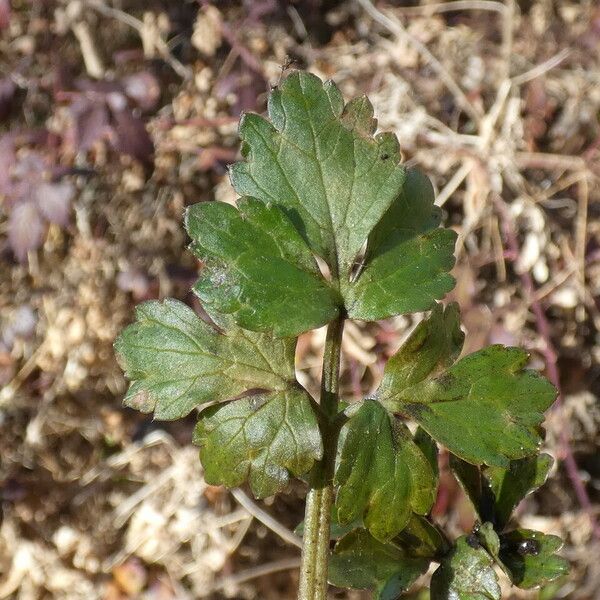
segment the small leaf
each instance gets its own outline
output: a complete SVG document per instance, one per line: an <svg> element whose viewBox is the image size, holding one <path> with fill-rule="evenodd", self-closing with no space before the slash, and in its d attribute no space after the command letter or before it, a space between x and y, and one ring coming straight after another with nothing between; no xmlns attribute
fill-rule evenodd
<svg viewBox="0 0 600 600"><path fill-rule="evenodd" d="M486 551L474 540L468 536L463 536L457 539L455 547L443 561L431 578L431 600L500 600L501 593L496 574L493 568L493 561Z"/></svg>
<svg viewBox="0 0 600 600"><path fill-rule="evenodd" d="M321 276L316 264L306 244L287 217L279 208L250 198L238 202L239 210L228 204L217 202L200 203L191 207L186 214L186 227L192 240L191 250L205 263L200 279L194 289L208 310L231 314L239 325L248 329L264 331L272 330L278 336L296 335L303 331L324 325L339 313L337 295Z"/></svg>
<svg viewBox="0 0 600 600"><path fill-rule="evenodd" d="M471 463L507 467L511 459L519 459L536 452L541 442L539 430L545 411L555 400L556 391L548 381L534 372L523 368L529 355L523 350L495 345L465 357L441 374L397 392L387 389L378 398L390 410L404 414L414 419L439 443L446 446L452 453Z"/></svg>
<svg viewBox="0 0 600 600"><path fill-rule="evenodd" d="M508 469L496 467L491 467L485 470L485 475L495 496L495 521L500 529L508 523L511 513L525 496L544 485L554 461L550 455L543 453L537 456L529 457L516 461L512 461Z"/></svg>
<svg viewBox="0 0 600 600"><path fill-rule="evenodd" d="M395 199L383 217L370 234L363 268L355 284L348 291L347 303L349 315L355 319L376 320L403 313L426 310L434 306L434 301L441 298L454 287L454 279L446 273L454 266L453 250L457 236L452 230L438 229L441 215L440 209L434 205L434 191L429 179L417 170L408 170L402 192Z"/></svg>
<svg viewBox="0 0 600 600"><path fill-rule="evenodd" d="M210 484L234 487L248 480L253 493L258 498L269 496L281 490L288 483L289 473L298 476L308 472L315 461L322 457L321 438L316 418L307 393L299 388L265 395L261 394L247 397L221 405L211 406L201 412L194 436L194 443L200 446L206 481Z"/></svg>
<svg viewBox="0 0 600 600"><path fill-rule="evenodd" d="M509 468L493 467L478 468L450 454L450 465L456 477L470 499L481 520L493 522L500 531L507 525L513 510L524 497L544 484L553 463L553 458L546 453L510 462Z"/></svg>
<svg viewBox="0 0 600 600"><path fill-rule="evenodd" d="M336 503L338 510L338 518L341 523L348 523L364 517L365 526L376 539L386 541L399 533L409 520L412 510L423 515L429 511L435 499L436 479L428 460L414 442L407 428L394 420L381 405L374 401L367 399L344 427L335 480L338 489Z"/></svg>
<svg viewBox="0 0 600 600"><path fill-rule="evenodd" d="M428 569L429 559L409 557L400 547L390 543L385 544L376 540L364 529L356 529L347 535L338 542L330 559L329 572L329 582L336 586L357 589L371 589L374 593L373 600L395 600L412 585L417 578Z"/></svg>
<svg viewBox="0 0 600 600"><path fill-rule="evenodd" d="M10 245L16 257L19 262L24 262L29 251L35 250L40 247L44 238L45 227L37 207L33 202L26 201L16 204L12 209L8 221L8 237Z"/></svg>
<svg viewBox="0 0 600 600"><path fill-rule="evenodd" d="M441 530L425 517L413 513L408 522L401 532L394 538L394 542L400 545L410 556L434 559L438 559L446 554L450 549L449 544Z"/></svg>
<svg viewBox="0 0 600 600"><path fill-rule="evenodd" d="M568 573L569 569L569 562L555 554L562 546L562 541L559 537L525 529L519 529L502 535L500 539L500 559L504 568L514 584L522 588L527 589L540 586L550 582Z"/></svg>
<svg viewBox="0 0 600 600"><path fill-rule="evenodd" d="M500 544L500 540L496 532L492 523L486 522L479 527L477 531L477 536L490 555L497 561L499 560Z"/></svg>
<svg viewBox="0 0 600 600"><path fill-rule="evenodd" d="M110 130L109 121L109 114L105 102L102 100L94 102L86 97L76 99L68 108L71 119L71 123L68 132L68 138L73 152L86 152L92 148L96 143L107 136Z"/></svg>
<svg viewBox="0 0 600 600"><path fill-rule="evenodd" d="M201 404L233 398L255 388L284 391L294 378L294 341L275 340L266 335L252 333L232 327L225 333L221 333L197 317L193 311L181 302L169 299L163 302L151 301L139 305L136 311L137 321L122 332L115 344L118 360L132 383L123 403L144 412L153 412L156 419L176 419L184 416Z"/></svg>
<svg viewBox="0 0 600 600"><path fill-rule="evenodd" d="M142 119L134 115L129 109L117 110L111 108L114 131L116 135L114 143L115 149L123 154L131 156L147 166L152 164L152 159L154 152L154 144Z"/></svg>
<svg viewBox="0 0 600 600"><path fill-rule="evenodd" d="M439 304L435 306L429 317L420 322L396 354L390 358L386 365L383 380L377 394L384 396L401 391L424 380L428 376L442 368L451 365L461 352L465 334L460 329L459 309L457 303L452 303L445 308Z"/></svg>

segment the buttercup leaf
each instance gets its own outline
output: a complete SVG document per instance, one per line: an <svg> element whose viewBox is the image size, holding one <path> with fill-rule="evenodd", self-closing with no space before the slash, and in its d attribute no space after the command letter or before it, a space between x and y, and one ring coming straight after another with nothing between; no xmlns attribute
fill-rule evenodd
<svg viewBox="0 0 600 600"><path fill-rule="evenodd" d="M551 456L543 453L537 456L533 456L510 462L509 468L493 467L479 467L465 462L450 454L450 465L456 477L468 496L481 520L492 522L500 532L508 524L512 511L525 496L543 485L552 466L553 460Z"/></svg>
<svg viewBox="0 0 600 600"><path fill-rule="evenodd" d="M348 523L363 517L365 526L375 538L385 542L401 531L408 521L413 511L420 514L427 514L435 499L436 477L427 458L414 442L410 433L406 427L393 419L379 403L367 399L345 426L334 483L338 486L337 498L338 518L341 523Z"/></svg>
<svg viewBox="0 0 600 600"><path fill-rule="evenodd" d="M205 262L200 278L194 289L208 311L231 314L239 325L252 330L271 331L280 336L296 335L303 331L323 325L338 315L340 302L334 291L321 276L310 250L291 222L280 208L249 198L238 201L238 210L231 205L219 202L207 202L194 205L187 211L186 226L192 241L191 250ZM291 302L295 310L290 311Z"/></svg>
<svg viewBox="0 0 600 600"><path fill-rule="evenodd" d="M395 389L385 385L377 398L390 410L404 414L414 419L439 443L445 446L454 454L471 463L507 467L510 460L522 458L536 452L541 442L539 431L544 412L554 401L556 393L552 385L536 373L524 368L529 355L523 350L495 345L465 357L440 374L406 388Z"/></svg>
<svg viewBox="0 0 600 600"><path fill-rule="evenodd" d="M248 332L237 328L222 333L200 319L191 309L181 302L169 299L162 302L152 301L139 305L136 310L137 320L122 332L115 344L117 356L131 383L124 401L126 405L144 412L154 412L155 419L180 419L202 403L226 400L240 395L251 389L285 390L294 379L294 341L276 340L267 335Z"/></svg>
<svg viewBox="0 0 600 600"><path fill-rule="evenodd" d="M508 523L511 513L525 496L543 485L554 462L550 455L542 453L538 455L511 462L508 469L493 467L485 469L484 475L488 482L495 499L495 507L494 520L498 527L502 528Z"/></svg>
<svg viewBox="0 0 600 600"><path fill-rule="evenodd" d="M371 231L400 192L405 178L404 169L399 166L400 153L383 152L379 138L371 138L372 108L365 97L360 108L354 102L347 110L347 116L343 119L344 103L341 93L332 82L324 82L310 73L296 72L289 75L278 89L271 92L268 105L270 122L255 114L245 114L240 124L240 136L243 141L243 152L247 160L231 167L231 178L236 191L243 196L251 196L280 205L288 212L314 252L323 257L340 277L348 277L355 258Z"/></svg>
<svg viewBox="0 0 600 600"><path fill-rule="evenodd" d="M493 560L479 543L470 536L462 536L457 541L455 547L443 561L432 577L431 584L431 600L500 600L501 592L493 565Z"/></svg>
<svg viewBox="0 0 600 600"><path fill-rule="evenodd" d="M415 169L409 170L401 193L395 199L382 219L370 234L363 268L355 284L349 287L346 300L349 316L356 319L375 320L402 313L426 310L434 306L434 301L441 298L454 287L454 280L448 273L454 265L454 249L456 234L451 230L439 229L440 209L434 205L434 191L428 178Z"/></svg>
<svg viewBox="0 0 600 600"><path fill-rule="evenodd" d="M500 536L500 559L502 565L514 584L522 588L527 589L544 585L568 573L569 563L563 558L555 554L562 546L562 541L559 537L525 529L519 529Z"/></svg>
<svg viewBox="0 0 600 600"><path fill-rule="evenodd" d="M235 487L248 480L253 493L258 498L269 496L280 490L287 484L290 473L297 476L305 474L322 455L322 446L318 425L307 394L299 388L265 395L253 395L221 405L212 406L201 411L193 442L200 446L206 481L211 484Z"/></svg>
<svg viewBox="0 0 600 600"><path fill-rule="evenodd" d="M330 560L329 573L329 582L336 586L372 590L374 600L395 600L412 585L417 578L427 570L430 560L412 557L399 547L391 543L383 543L375 539L364 529L356 529L344 537L337 543Z"/></svg>
<svg viewBox="0 0 600 600"><path fill-rule="evenodd" d="M199 318L189 307L175 300L147 302L137 307L137 321L124 330L115 345L121 363L132 383L124 403L144 412L154 411L155 418L172 419L184 416L201 404L235 398L254 390L265 390L226 404L212 406L201 413L194 440L202 447L201 456L207 481L232 486L238 485L248 479L255 495L259 497L273 494L286 485L290 474L299 475L305 474L322 455L322 446L318 424L308 394L294 381L294 341L246 331L232 325L223 316L217 323L228 328L222 333Z"/></svg>
<svg viewBox="0 0 600 600"><path fill-rule="evenodd" d="M252 224L238 215L236 231L245 230L232 246L225 237L207 234L210 223L189 229L197 253L207 261L206 272L196 289L203 301L219 311L233 314L239 325L252 329L290 336L326 323L342 312L355 319L378 320L395 314L428 309L455 284L447 273L453 265L454 232L438 228L440 211L433 206L433 191L427 178L413 170L407 175L400 163L398 140L391 133L373 136L376 126L372 106L366 97L353 99L345 106L337 86L307 73L295 72L269 95L269 120L254 114L245 114L239 127L245 161L232 165L231 178L236 191L287 215L286 224L271 236L267 227L255 238ZM296 239L291 252L282 258L264 243L267 236L276 244L286 238L304 237L309 249L328 263L331 282L299 274L306 263L306 251ZM280 314L289 301L298 305L297 315ZM356 273L356 261L366 241L367 249L362 266ZM256 241L258 249L249 248L242 240ZM223 209L192 208L198 212ZM305 301L313 296L313 304Z"/></svg>
<svg viewBox="0 0 600 600"><path fill-rule="evenodd" d="M394 356L389 359L385 367L384 377L378 392L379 396L385 396L399 392L422 381L431 374L444 367L451 365L461 352L464 339L464 334L460 328L458 304L452 303L445 308L439 304L434 307L430 316L419 323L406 341Z"/></svg>

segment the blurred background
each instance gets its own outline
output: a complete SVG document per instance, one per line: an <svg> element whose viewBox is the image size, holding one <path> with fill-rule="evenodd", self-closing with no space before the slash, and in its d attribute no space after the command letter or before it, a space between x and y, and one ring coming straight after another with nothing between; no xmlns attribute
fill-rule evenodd
<svg viewBox="0 0 600 600"><path fill-rule="evenodd" d="M194 418L165 424L120 407L126 384L111 351L115 335L132 319L135 303L171 295L195 305L189 290L199 266L187 250L181 215L185 206L199 201L234 200L225 167L239 156L236 123L242 110L264 111L267 92L288 68L304 68L338 83L346 97L369 93L382 129L397 133L407 162L430 174L448 225L459 233L456 288L450 297L461 305L468 353L490 343L522 345L532 353L532 365L560 384L562 395L548 415L546 449L559 459L546 486L519 507L523 525L565 537L564 555L574 564L570 576L538 593L506 589L505 598L600 598L600 405L600 219L600 6L597 1L525 0L488 1L252 0L0 0L0 599L293 599L297 580L298 549L271 529L293 529L302 518L304 488L299 483L257 507L241 492L235 496L204 483L197 453L190 443ZM416 321L401 317L379 324L348 323L344 339L343 390L346 398L358 398L378 384L385 358L395 351ZM444 467L435 517L455 535L473 527L473 512ZM297 354L298 376L308 389L316 392L324 333L318 330L300 337ZM368 598L367 593L332 591L332 598Z"/></svg>

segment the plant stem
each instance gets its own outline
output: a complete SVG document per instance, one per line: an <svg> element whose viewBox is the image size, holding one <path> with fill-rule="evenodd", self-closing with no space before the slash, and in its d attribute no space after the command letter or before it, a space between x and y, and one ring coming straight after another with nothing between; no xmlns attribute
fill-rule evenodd
<svg viewBox="0 0 600 600"><path fill-rule="evenodd" d="M328 326L323 358L320 405L325 418L322 423L323 451L323 458L315 467L311 477L311 488L307 496L298 600L327 600L327 583L330 531L330 516L333 499L333 475L339 427L334 421L338 411L338 395L341 343L344 321L341 317Z"/></svg>

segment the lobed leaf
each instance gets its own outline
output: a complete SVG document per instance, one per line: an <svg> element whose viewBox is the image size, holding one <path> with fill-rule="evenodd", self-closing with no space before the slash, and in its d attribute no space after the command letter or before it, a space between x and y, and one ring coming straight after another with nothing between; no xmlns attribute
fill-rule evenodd
<svg viewBox="0 0 600 600"><path fill-rule="evenodd" d="M367 399L344 427L335 477L335 483L338 487L336 503L339 523L350 523L363 517L365 526L375 538L385 542L398 534L408 522L413 511L419 514L427 514L435 499L437 479L429 462L421 450L414 442L407 428L391 417L379 403Z"/></svg>
<svg viewBox="0 0 600 600"><path fill-rule="evenodd" d="M525 529L519 529L507 533L500 536L500 549L499 556L501 564L513 583L519 587L527 589L544 585L568 573L570 564L563 558L555 554L562 546L562 541L559 537Z"/></svg>
<svg viewBox="0 0 600 600"><path fill-rule="evenodd" d="M399 547L390 543L383 543L372 537L366 529L356 529L338 541L330 558L329 571L329 580L331 584L341 587L372 590L374 600L395 600L412 585L417 578L427 570L430 561L425 558L416 558L408 555Z"/></svg>
<svg viewBox="0 0 600 600"><path fill-rule="evenodd" d="M439 228L439 210L433 206L433 191L427 178L415 171L404 172L397 140L391 133L373 136L376 126L372 106L366 97L354 99L345 106L340 92L332 82L324 83L312 74L296 72L288 76L279 89L274 89L269 98L269 120L254 114L245 114L239 126L244 160L231 167L231 180L237 192L254 200L242 200L239 216L230 208L191 208L204 216L188 226L196 253L208 263L196 290L210 309L231 314L240 326L289 336L325 324L342 312L351 318L377 320L400 313L428 309L455 284L447 273L453 265L454 232ZM272 232L261 215L245 216L247 203L268 205L271 222L277 213L278 224ZM323 258L329 266L330 282L316 275L309 251ZM210 210L227 224L216 223L221 235L210 232L215 223L205 219ZM357 261L366 242L367 246L362 268L357 270ZM290 252L281 247L288 239L294 242ZM293 303L296 311L286 310Z"/></svg>
<svg viewBox="0 0 600 600"><path fill-rule="evenodd" d="M501 528L507 524L513 511L524 497L542 486L546 480L554 462L553 458L547 454L543 453L538 455L511 462L508 469L493 467L486 469L484 476L489 482L490 488L495 498L495 523Z"/></svg>
<svg viewBox="0 0 600 600"><path fill-rule="evenodd" d="M145 302L137 307L137 321L124 330L115 345L119 360L131 382L124 404L145 412L154 411L155 418L172 419L184 416L200 404L228 400L258 390L262 391L222 405L215 405L201 412L195 434L195 442L202 447L201 457L207 482L235 487L248 479L253 492L258 498L270 495L286 486L290 474L303 475L323 455L319 428L309 395L294 380L294 341L246 331L232 325L222 314L216 322L226 330L220 331L198 318L189 307L175 300Z"/></svg>
<svg viewBox="0 0 600 600"><path fill-rule="evenodd" d="M543 485L553 464L553 459L549 454L541 454L510 462L509 468L493 467L486 467L480 468L465 462L454 456L450 455L450 465L455 475L469 498L481 520L492 522L500 532L508 524L512 511L525 496Z"/></svg>
<svg viewBox="0 0 600 600"><path fill-rule="evenodd" d="M448 273L454 265L453 252L457 235L451 230L438 229L441 218L441 210L434 205L434 190L427 176L415 169L409 169L406 174L406 179L401 192L394 200L383 217L369 235L363 268L355 284L348 288L346 302L350 317L358 319L375 320L401 313L414 312L428 309L454 287L454 280Z"/></svg>
<svg viewBox="0 0 600 600"><path fill-rule="evenodd" d="M220 332L202 320L188 307L179 301L169 299L162 302L150 301L139 305L136 310L137 321L123 331L115 343L117 357L131 383L124 404L143 412L154 412L155 418L169 420L183 417L201 404L230 399L256 388L284 391L294 379L294 357L295 343L291 340L277 340L267 335L253 333L232 327L226 332Z"/></svg>
<svg viewBox="0 0 600 600"><path fill-rule="evenodd" d="M343 96L333 82L323 82L311 73L295 72L287 77L280 87L271 92L268 104L269 121L255 114L245 114L240 123L240 136L243 142L242 151L247 160L234 165L231 170L232 182L238 194L251 196L283 206L314 252L324 258L333 270L343 278L349 277L354 260L371 231L400 192L405 178L404 169L399 166L400 158L399 148L391 149L386 137L373 138L373 109L366 98L347 106L345 116Z"/></svg>
<svg viewBox="0 0 600 600"><path fill-rule="evenodd" d="M290 473L296 476L306 473L322 455L322 445L317 421L306 392L299 388L262 395L250 396L221 405L212 406L201 411L194 435L194 443L200 446L206 481L211 484L235 487L247 480L255 497L260 498L272 495L287 485Z"/></svg>
<svg viewBox="0 0 600 600"><path fill-rule="evenodd" d="M495 345L465 357L437 375L427 374L457 352L460 342L457 325L452 313L455 309L447 308L443 315L437 308L428 320L417 329L386 368L383 383L377 394L378 399L390 410L412 418L439 443L445 445L452 453L473 464L508 467L510 460L522 458L536 452L541 442L539 433L544 411L554 402L555 390L547 380L524 367L529 357L523 350ZM422 355L424 367L412 367ZM439 333L444 326L446 334Z"/></svg>
<svg viewBox="0 0 600 600"><path fill-rule="evenodd" d="M501 592L496 573L493 568L493 560L479 543L470 536L463 536L458 539L454 548L441 563L440 567L434 573L431 580L431 600L500 600Z"/></svg>
<svg viewBox="0 0 600 600"><path fill-rule="evenodd" d="M429 317L419 322L409 337L396 354L389 359L386 365L382 382L378 391L378 396L386 396L398 393L403 390L422 381L431 374L451 365L461 352L464 340L464 334L460 328L460 317L457 303L451 303L445 308L440 304L436 304Z"/></svg>
<svg viewBox="0 0 600 600"><path fill-rule="evenodd" d="M231 205L219 202L199 203L189 208L186 214L186 228L192 240L191 249L205 263L200 278L194 288L209 313L218 312L232 315L238 325L251 330L270 331L279 336L290 336L323 325L338 315L340 302L335 292L323 279L308 247L281 208L250 198L238 201L238 210Z"/></svg>

